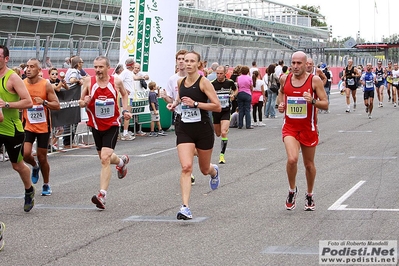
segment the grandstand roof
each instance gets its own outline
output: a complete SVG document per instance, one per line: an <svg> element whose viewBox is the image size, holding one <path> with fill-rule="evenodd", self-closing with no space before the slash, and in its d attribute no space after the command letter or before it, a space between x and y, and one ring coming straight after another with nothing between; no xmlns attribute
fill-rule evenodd
<svg viewBox="0 0 399 266"><path fill-rule="evenodd" d="M323 20L326 18L320 14L314 13L300 8L269 0L217 0L219 1L211 0L180 0L180 6L209 10L219 12L224 12L232 14L246 16L254 18L280 22L284 21L286 24L290 24L306 26L310 26L310 19L307 21L308 25L304 25L305 22L301 22L299 18L301 17L306 18L315 18ZM282 16L286 19L281 19Z"/></svg>

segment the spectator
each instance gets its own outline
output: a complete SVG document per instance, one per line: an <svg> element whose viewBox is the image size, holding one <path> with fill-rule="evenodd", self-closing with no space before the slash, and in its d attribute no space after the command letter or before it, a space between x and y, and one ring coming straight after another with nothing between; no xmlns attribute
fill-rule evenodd
<svg viewBox="0 0 399 266"><path fill-rule="evenodd" d="M140 82L140 84L143 89L147 89L147 85L146 81L149 80L149 76L147 74L143 74L140 70L141 66L139 63L135 63L134 65L133 72L133 79L135 80L139 80ZM143 132L141 128L141 124L137 124L139 129L136 133L137 136L146 136L146 133ZM136 116L136 119L138 119L138 116Z"/></svg>
<svg viewBox="0 0 399 266"><path fill-rule="evenodd" d="M133 76L134 80L147 80L145 81L149 80L149 76L147 74L143 74L140 70L141 70L141 65L139 63L135 63L134 65L133 72Z"/></svg>
<svg viewBox="0 0 399 266"><path fill-rule="evenodd" d="M82 79L80 71L78 69L83 62L79 56L73 56L70 61L71 61L71 66L67 71L65 77L66 82L69 88L72 89L78 89L80 90L83 83L83 79ZM74 139L76 124L72 124L74 125L65 125L64 128L64 133L68 135L63 136L63 142L64 148L76 148L77 146L72 144L70 141Z"/></svg>
<svg viewBox="0 0 399 266"><path fill-rule="evenodd" d="M52 84L53 89L57 92L61 91L62 87L63 88L66 90L70 89L65 80L65 79L60 80L58 77L58 72L57 68L50 68L48 71L49 77L48 81Z"/></svg>
<svg viewBox="0 0 399 266"><path fill-rule="evenodd" d="M251 77L253 76L253 72L256 71L260 72L259 71L259 69L258 69L256 61L253 61L252 63L252 67L251 67L249 72Z"/></svg>
<svg viewBox="0 0 399 266"><path fill-rule="evenodd" d="M46 57L45 64L45 68L52 68L53 67L51 62L50 57Z"/></svg>
<svg viewBox="0 0 399 266"><path fill-rule="evenodd" d="M278 81L279 79L275 71L276 66L274 64L270 64L267 70L268 79L267 88L268 86L267 93L268 96L265 111L265 117L268 118L276 118L275 108L276 100L278 93Z"/></svg>
<svg viewBox="0 0 399 266"><path fill-rule="evenodd" d="M12 69L16 74L22 78L21 69L20 67L13 67Z"/></svg>
<svg viewBox="0 0 399 266"><path fill-rule="evenodd" d="M70 57L66 57L64 62L62 66L62 68L66 68L64 69L70 68Z"/></svg>
<svg viewBox="0 0 399 266"><path fill-rule="evenodd" d="M324 87L327 97L329 104L330 102L330 92L331 88L332 74L328 66L327 68L326 64L322 64L321 67L321 68L327 79L327 81L325 85L324 83ZM328 109L324 111L325 114L329 113L329 111ZM321 112L321 110L318 111Z"/></svg>
<svg viewBox="0 0 399 266"><path fill-rule="evenodd" d="M61 91L62 90L68 90L69 88L65 80L65 74L64 72L60 72L60 77L61 79L58 78L58 72L57 68L52 68L48 70L49 75L49 79L48 80L52 86L56 93ZM58 141L59 137L64 131L63 126L59 126L54 128L51 124L52 132L51 141L49 145L49 149L50 151L54 150L57 151L58 149Z"/></svg>
<svg viewBox="0 0 399 266"><path fill-rule="evenodd" d="M115 72L119 72L118 76L121 80L126 91L128 95L128 101L127 105L129 105L131 100L134 96L133 72L135 62L133 58L129 57L125 61L126 68L124 69L122 64L118 64L117 68L116 68ZM124 120L123 123L123 131L120 137L121 141L130 141L135 139L135 137L133 133L129 131L129 128L130 120ZM132 108L130 107L129 111Z"/></svg>
<svg viewBox="0 0 399 266"><path fill-rule="evenodd" d="M156 92L155 91L157 88L159 91L159 87L157 87L155 82L150 82L149 85L150 92L149 93L149 106L151 114L151 120L150 129L151 131L149 135L151 137L157 137L158 135L165 136L167 135L162 129L160 121L159 106L157 97L158 97ZM154 130L155 126L155 122L156 124L157 122L158 132L157 134Z"/></svg>
<svg viewBox="0 0 399 266"><path fill-rule="evenodd" d="M204 61L200 61L199 64L198 68L198 72L201 76L205 76L205 78L207 73L208 72L204 71L206 63Z"/></svg>
<svg viewBox="0 0 399 266"><path fill-rule="evenodd" d="M23 72L21 76L22 79L25 79L26 77L26 63L21 63L19 67L21 68Z"/></svg>
<svg viewBox="0 0 399 266"><path fill-rule="evenodd" d="M230 79L234 81L236 84L237 78L241 73L241 65L237 65L234 69L232 75L231 74ZM235 97L231 102L231 109L230 111L232 115L234 112L238 107L237 98ZM237 83L236 86L237 88Z"/></svg>
<svg viewBox="0 0 399 266"><path fill-rule="evenodd" d="M217 76L216 74L216 70L219 65L217 62L213 62L215 63L212 63L211 68L211 70L207 76L207 79L211 81L215 80Z"/></svg>
<svg viewBox="0 0 399 266"><path fill-rule="evenodd" d="M265 125L262 121L262 112L263 102L265 98L264 82L261 78L260 72L256 70L253 72L252 79L253 85L252 100L251 105L252 103L254 126L265 126ZM258 115L258 119L257 118L257 113ZM259 119L259 122L257 121Z"/></svg>
<svg viewBox="0 0 399 266"><path fill-rule="evenodd" d="M237 85L238 89L235 94L237 96L238 106L240 111L239 114L239 124L238 129L241 129L243 126L243 120L245 116L246 123L246 129L254 129L251 125L251 116L250 112L253 86L252 79L248 74L250 69L246 66L241 67L241 75L237 77Z"/></svg>
<svg viewBox="0 0 399 266"><path fill-rule="evenodd" d="M238 117L239 111L238 107L237 107L235 112L232 115L230 121L230 126L228 127L233 128L237 128L238 126Z"/></svg>
<svg viewBox="0 0 399 266"><path fill-rule="evenodd" d="M116 67L114 72L116 73L114 75L118 76L119 78L119 76L124 70L123 64L118 64Z"/></svg>
<svg viewBox="0 0 399 266"><path fill-rule="evenodd" d="M78 65L78 68L76 69L78 69L80 73L80 77L83 78L88 77L88 75L84 69L83 70L83 66L84 62L82 58L81 57Z"/></svg>
<svg viewBox="0 0 399 266"><path fill-rule="evenodd" d="M282 69L284 65L284 61L283 60L279 60L278 64L279 65L275 66L275 72L277 77L280 77L282 73L285 73L282 70Z"/></svg>

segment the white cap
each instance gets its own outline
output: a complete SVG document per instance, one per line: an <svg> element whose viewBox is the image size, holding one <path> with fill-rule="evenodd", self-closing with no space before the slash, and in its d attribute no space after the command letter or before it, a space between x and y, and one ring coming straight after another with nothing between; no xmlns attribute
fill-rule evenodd
<svg viewBox="0 0 399 266"><path fill-rule="evenodd" d="M64 72L60 72L59 74L61 77L65 77L65 73Z"/></svg>

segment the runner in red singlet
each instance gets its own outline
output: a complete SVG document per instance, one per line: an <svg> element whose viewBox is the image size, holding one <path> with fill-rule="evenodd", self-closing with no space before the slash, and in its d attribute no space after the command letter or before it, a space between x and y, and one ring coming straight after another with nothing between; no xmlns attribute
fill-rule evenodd
<svg viewBox="0 0 399 266"><path fill-rule="evenodd" d="M287 210L293 210L296 206L296 199L297 191L296 182L297 166L300 149L301 150L304 164L306 170L307 188L307 192L305 196L305 210L314 210L315 206L313 196L313 190L316 171L314 160L316 148L318 141L317 116L316 108L326 110L328 109L328 102L322 80L317 76L306 72L307 55L302 52L295 52L292 56L292 72L287 75L283 75L280 79L281 86L279 96L279 104L278 109L280 113L285 113L282 135L287 155L287 163L286 167L289 184L289 194L285 204Z"/></svg>
<svg viewBox="0 0 399 266"><path fill-rule="evenodd" d="M89 120L87 124L92 128L92 133L98 154L101 160L100 190L98 194L92 197L92 202L100 209L105 209L105 200L111 176L111 171L110 164L116 164L118 178L121 179L125 177L127 173L127 165L129 161L129 157L125 155L118 157L114 152L120 125L120 117L118 105L118 93L121 93L123 110L122 115L124 119L131 119L132 115L127 109L128 96L121 80L117 77L109 76L108 73L110 66L109 59L104 56L98 56L94 61L95 76L84 80L81 99L79 101L79 105L86 108L88 114Z"/></svg>

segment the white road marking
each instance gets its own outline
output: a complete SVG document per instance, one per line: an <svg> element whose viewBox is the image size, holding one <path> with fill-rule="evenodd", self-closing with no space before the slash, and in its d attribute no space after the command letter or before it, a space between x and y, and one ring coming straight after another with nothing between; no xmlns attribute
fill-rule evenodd
<svg viewBox="0 0 399 266"><path fill-rule="evenodd" d="M345 209L347 205L342 205L342 203L352 195L359 187L363 185L366 181L360 181L348 191L342 196L332 205L327 209L330 210L340 210Z"/></svg>
<svg viewBox="0 0 399 266"><path fill-rule="evenodd" d="M372 131L371 130L361 131L348 131L340 130L337 132L342 133L372 133Z"/></svg>
<svg viewBox="0 0 399 266"><path fill-rule="evenodd" d="M156 152L145 154L131 155L127 155L130 157L147 157L166 152L174 150L176 150L176 147L175 147L163 150L161 150ZM98 155L70 155L66 154L62 156L77 157L98 157Z"/></svg>
<svg viewBox="0 0 399 266"><path fill-rule="evenodd" d="M375 208L347 208L347 205L343 205L342 203L346 200L353 194L355 193L358 188L363 185L366 181L360 181L342 196L332 205L327 209L330 210L337 210L356 211L379 211L398 212L399 210L399 209L395 209Z"/></svg>
<svg viewBox="0 0 399 266"><path fill-rule="evenodd" d="M122 220L124 221L143 222L181 222L196 223L204 221L209 218L207 217L196 217L192 219L188 220L177 220L176 216L171 217L163 216L131 216Z"/></svg>

